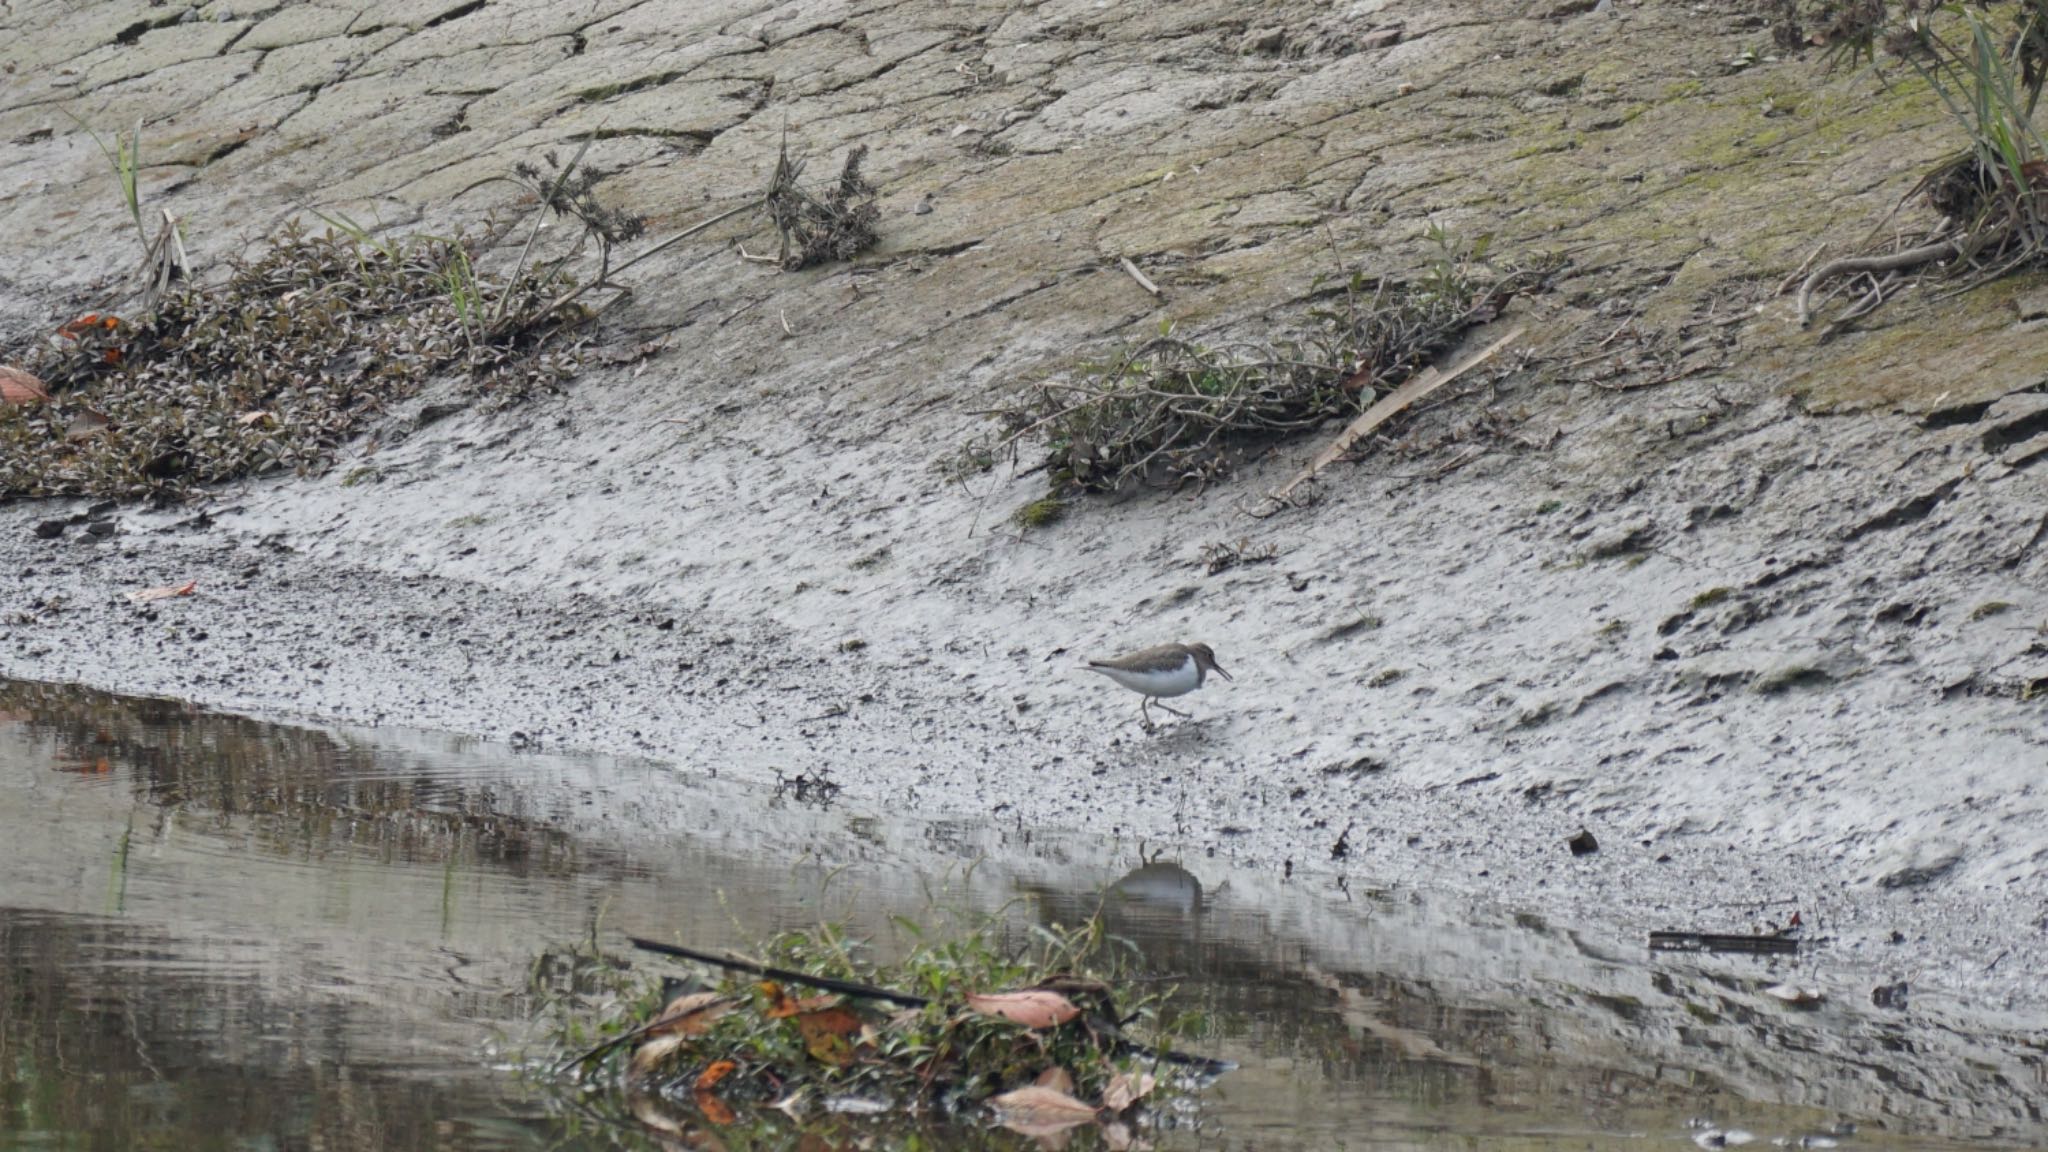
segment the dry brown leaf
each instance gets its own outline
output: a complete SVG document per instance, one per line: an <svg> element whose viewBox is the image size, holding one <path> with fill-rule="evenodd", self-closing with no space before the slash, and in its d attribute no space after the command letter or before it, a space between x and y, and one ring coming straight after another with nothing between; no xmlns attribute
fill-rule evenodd
<svg viewBox="0 0 2048 1152"><path fill-rule="evenodd" d="M853 1059L854 1049L847 1037L859 1031L862 1025L861 1017L845 1006L834 1006L819 1010L802 1012L794 1019L810 1055L821 1063L842 1067Z"/></svg>
<svg viewBox="0 0 2048 1152"><path fill-rule="evenodd" d="M237 424L246 427L272 418L272 414L265 410L257 410L242 414L237 419Z"/></svg>
<svg viewBox="0 0 2048 1152"><path fill-rule="evenodd" d="M1156 1079L1148 1073L1141 1073L1135 1078L1119 1070L1112 1077L1104 1091L1102 1104L1104 1108L1116 1113L1122 1113L1139 1101L1150 1095L1156 1088Z"/></svg>
<svg viewBox="0 0 2048 1152"><path fill-rule="evenodd" d="M1129 1152L1146 1145L1141 1145L1131 1128L1120 1120L1104 1125L1102 1132L1104 1147L1110 1152Z"/></svg>
<svg viewBox="0 0 2048 1152"><path fill-rule="evenodd" d="M68 424L65 433L67 441L76 442L90 439L106 431L112 423L108 417L89 408L81 408Z"/></svg>
<svg viewBox="0 0 2048 1152"><path fill-rule="evenodd" d="M26 404L46 402L49 398L46 388L41 380L25 370L10 366L0 365L0 401L11 404Z"/></svg>
<svg viewBox="0 0 2048 1152"><path fill-rule="evenodd" d="M180 585L158 587L128 592L127 597L132 603L139 604L148 603L160 599L192 595L196 592L197 582L193 580Z"/></svg>
<svg viewBox="0 0 2048 1152"><path fill-rule="evenodd" d="M1028 1136L1046 1136L1095 1121L1098 1109L1063 1092L1035 1084L993 1097L987 1102L995 1111L1004 1127Z"/></svg>
<svg viewBox="0 0 2048 1152"><path fill-rule="evenodd" d="M1075 1086L1072 1076L1065 1068L1055 1065L1044 1070L1035 1081L1036 1086L1050 1088L1069 1095L1073 1094Z"/></svg>
<svg viewBox="0 0 2048 1152"><path fill-rule="evenodd" d="M679 1035L684 1036L701 1036L735 1005L731 999L716 992L697 992L678 996L670 1001L656 1019L648 1027L647 1036Z"/></svg>
<svg viewBox="0 0 2048 1152"><path fill-rule="evenodd" d="M678 1033L655 1037L635 1045L629 1064L629 1075L636 1077L645 1077L655 1072L673 1055L687 1043L686 1038Z"/></svg>
<svg viewBox="0 0 2048 1152"><path fill-rule="evenodd" d="M987 994L970 994L965 998L969 1008L982 1014L1003 1018L1031 1029L1047 1029L1067 1022L1080 1015L1080 1009L1065 996L1057 992L1038 989L1018 992Z"/></svg>
<svg viewBox="0 0 2048 1152"><path fill-rule="evenodd" d="M765 980L758 983L756 987L770 1003L764 1013L767 1019L781 1019L796 1016L801 1009L799 1002L784 989L778 982Z"/></svg>

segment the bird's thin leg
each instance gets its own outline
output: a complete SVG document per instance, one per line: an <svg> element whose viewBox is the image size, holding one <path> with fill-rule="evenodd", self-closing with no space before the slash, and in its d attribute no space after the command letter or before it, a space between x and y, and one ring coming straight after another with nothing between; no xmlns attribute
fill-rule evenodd
<svg viewBox="0 0 2048 1152"><path fill-rule="evenodd" d="M1162 703L1159 705L1162 709L1174 715L1191 719L1192 717L1190 713L1180 711Z"/></svg>
<svg viewBox="0 0 2048 1152"><path fill-rule="evenodd" d="M1147 733L1155 730L1156 726L1149 716L1150 697L1141 696L1141 722Z"/></svg>

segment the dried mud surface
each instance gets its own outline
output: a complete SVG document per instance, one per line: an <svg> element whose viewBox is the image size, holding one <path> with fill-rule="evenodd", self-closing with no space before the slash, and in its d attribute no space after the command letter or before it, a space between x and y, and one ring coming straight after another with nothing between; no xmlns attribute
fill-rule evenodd
<svg viewBox="0 0 2048 1152"><path fill-rule="evenodd" d="M1533 910L1631 952L1652 927L1744 927L1796 905L1830 938L1811 975L1843 1002L1904 976L1934 1004L2031 1020L2048 985L2048 594L2043 593L2047 345L2016 284L1896 305L1869 328L1821 345L1774 290L1821 241L1852 245L1949 146L1933 101L1807 60L1743 60L1770 40L1759 24L1677 3L1530 6L1460 3L512 2L163 8L14 4L0 119L0 319L40 325L131 257L104 239L119 217L101 158L63 112L109 128L147 116L145 197L185 216L196 255L233 253L306 206L440 229L510 207L469 186L520 158L594 134L610 197L651 217L657 237L758 188L784 133L819 157L867 143L884 193L883 249L856 263L784 275L735 255L762 234L735 224L644 275L618 340L667 342L645 365L590 372L565 395L495 414L421 399L320 478L239 486L175 512L44 504L0 509L0 556L10 569L0 673L186 697L239 710L442 728L557 748L649 753L729 780L829 773L847 805L1112 833L1334 887L1344 877L1442 888ZM1007 518L1044 486L1025 466L953 484L933 470L1004 386L1173 319L1197 335L1281 326L1337 263L1410 270L1430 221L1516 256L1569 253L1569 271L1475 340L1524 324L1528 341L1321 486L1319 503L1261 519L1246 514L1325 439L1280 444L1216 486L1082 503L1055 527L1020 533ZM1184 700L1197 719L1142 733L1134 699L1077 670L1082 657L1171 639L1207 640L1237 679ZM1206 557L1241 541L1276 557L1211 574ZM135 608L123 592L191 580L199 594ZM1156 300L1117 267L1125 256L1162 286ZM1575 859L1563 842L1583 827L1601 850Z"/></svg>

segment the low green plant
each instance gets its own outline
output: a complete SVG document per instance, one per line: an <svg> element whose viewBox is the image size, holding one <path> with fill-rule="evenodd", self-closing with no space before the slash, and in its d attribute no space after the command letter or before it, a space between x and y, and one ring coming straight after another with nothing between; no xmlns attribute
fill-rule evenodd
<svg viewBox="0 0 2048 1152"><path fill-rule="evenodd" d="M154 308L176 283L190 278L191 269L180 222L167 210L163 210L157 235L152 239L143 220L140 186L142 123L140 117L128 134L115 133L111 144L75 115L70 118L90 137L101 152L115 178L144 254L137 273L143 310Z"/></svg>
<svg viewBox="0 0 2048 1152"><path fill-rule="evenodd" d="M538 207L507 281L516 284L526 275L541 229L550 216L575 220L581 227L568 249L544 264L538 278L550 279L562 277L568 262L580 255L587 244L597 248L597 268L589 286L611 288L623 295L627 290L611 280L613 255L618 245L639 238L645 232L645 218L602 203L594 192L604 175L583 163L592 144L588 139L565 164L552 149L541 156L546 168L529 161L520 161L505 175L489 177L479 183L506 182L534 196ZM501 329L514 319L511 309L515 298L513 293L502 294L488 323L493 330Z"/></svg>
<svg viewBox="0 0 2048 1152"><path fill-rule="evenodd" d="M125 135L115 132L112 145L82 120L72 115L72 121L91 138L107 161L119 185L123 199L146 255L150 249L150 242L141 212L139 180L141 157L142 119L138 117L133 129Z"/></svg>
<svg viewBox="0 0 2048 1152"><path fill-rule="evenodd" d="M2045 236L2039 194L2048 188L2048 173L2040 170L2045 148L2032 122L2048 60L2048 0L2018 4L2010 37L1998 37L1984 18L1957 3L1940 7L1958 31L1940 35L1932 16L1911 20L1891 39L1891 45L1937 94L1970 141L1968 154L1935 173L1929 189L1952 199L1973 200L1970 224L1989 242L1989 228L2016 232L2007 243L2018 242L2037 252ZM1972 196L1956 186L1958 180L1977 183Z"/></svg>

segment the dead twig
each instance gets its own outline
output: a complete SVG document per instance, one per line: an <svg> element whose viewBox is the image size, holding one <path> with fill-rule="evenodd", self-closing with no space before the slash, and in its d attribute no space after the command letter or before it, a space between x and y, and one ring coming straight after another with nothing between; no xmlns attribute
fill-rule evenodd
<svg viewBox="0 0 2048 1152"><path fill-rule="evenodd" d="M1141 287L1156 298L1163 298L1163 293L1159 286L1149 278L1127 257L1119 257L1121 267Z"/></svg>
<svg viewBox="0 0 2048 1152"><path fill-rule="evenodd" d="M1847 257L1831 261L1814 270L1800 287L1796 316L1801 327L1811 326L1810 300L1813 292L1819 285L1840 276L1861 272L1897 272L1934 262L1954 258L1962 251L1954 239L1945 239L1937 242L1881 256Z"/></svg>

